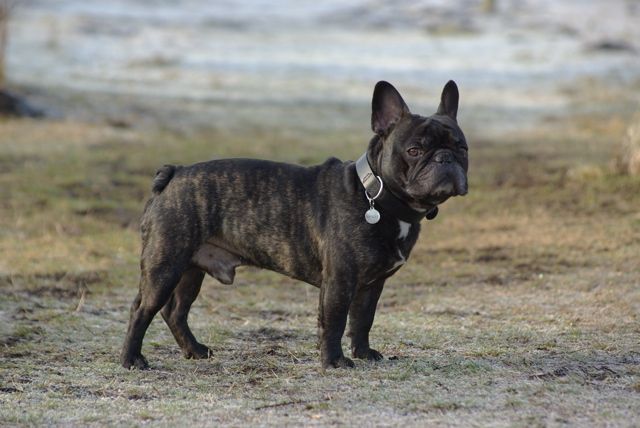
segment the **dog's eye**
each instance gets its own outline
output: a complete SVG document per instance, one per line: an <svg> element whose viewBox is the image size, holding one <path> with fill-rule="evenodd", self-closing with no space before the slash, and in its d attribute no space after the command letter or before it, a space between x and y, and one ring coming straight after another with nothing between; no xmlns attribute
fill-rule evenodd
<svg viewBox="0 0 640 428"><path fill-rule="evenodd" d="M424 154L424 150L420 149L422 148L414 147L412 147L408 149L407 152L409 155L409 156L416 157L421 155Z"/></svg>

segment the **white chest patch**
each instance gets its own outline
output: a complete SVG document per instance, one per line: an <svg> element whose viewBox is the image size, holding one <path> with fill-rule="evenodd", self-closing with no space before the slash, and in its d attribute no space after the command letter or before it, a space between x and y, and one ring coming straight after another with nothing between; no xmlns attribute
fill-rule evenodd
<svg viewBox="0 0 640 428"><path fill-rule="evenodd" d="M398 220L400 229L400 231L397 239L404 239L407 237L411 227L411 224L403 221L402 220Z"/></svg>
<svg viewBox="0 0 640 428"><path fill-rule="evenodd" d="M399 248L398 250L399 260L394 263L394 264L387 272L393 271L395 269L401 266L406 263L406 258L405 258Z"/></svg>

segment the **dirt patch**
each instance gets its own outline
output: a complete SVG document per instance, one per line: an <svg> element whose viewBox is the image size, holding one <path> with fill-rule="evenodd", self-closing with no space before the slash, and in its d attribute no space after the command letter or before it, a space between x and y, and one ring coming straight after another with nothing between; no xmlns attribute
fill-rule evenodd
<svg viewBox="0 0 640 428"><path fill-rule="evenodd" d="M478 254L472 260L477 263L484 263L503 262L511 260L511 256L512 250L502 247L489 247L478 250Z"/></svg>
<svg viewBox="0 0 640 428"><path fill-rule="evenodd" d="M617 379L621 377L619 373L611 367L603 364L575 364L577 365L566 366L562 366L549 371L533 374L528 376L529 379L534 379L548 381L568 376L575 376L584 380L585 381L603 381L612 378Z"/></svg>
<svg viewBox="0 0 640 428"><path fill-rule="evenodd" d="M12 290L40 297L54 297L60 299L65 299L78 298L88 285L103 283L108 279L108 271L97 271L75 272L60 271L54 272L27 274L6 274L0 275L0 284L4 284L11 287Z"/></svg>
<svg viewBox="0 0 640 428"><path fill-rule="evenodd" d="M74 213L80 216L86 217L97 218L109 223L117 225L123 228L133 229L137 230L139 228L141 213L133 209L127 209L123 207L115 207L101 206L98 204L88 207L75 209Z"/></svg>
<svg viewBox="0 0 640 428"><path fill-rule="evenodd" d="M246 342L254 342L258 343L263 342L277 342L293 340L303 340L309 336L297 330L289 329L278 329L267 327L261 327L257 329L241 332L238 336L239 339Z"/></svg>
<svg viewBox="0 0 640 428"><path fill-rule="evenodd" d="M0 175L5 174L9 174L13 172L21 170L27 166L32 166L44 164L44 160L38 156L32 155L17 155L3 154L0 158Z"/></svg>
<svg viewBox="0 0 640 428"><path fill-rule="evenodd" d="M12 334L5 337L0 338L0 347L11 347L20 342L35 341L41 341L46 331L42 327L32 324L22 324L22 323L14 327ZM18 355L21 353L14 353L14 355Z"/></svg>

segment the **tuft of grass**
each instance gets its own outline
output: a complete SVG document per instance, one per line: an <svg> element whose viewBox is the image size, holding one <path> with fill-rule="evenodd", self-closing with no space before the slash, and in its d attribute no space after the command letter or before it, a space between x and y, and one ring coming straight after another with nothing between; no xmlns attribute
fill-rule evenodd
<svg viewBox="0 0 640 428"><path fill-rule="evenodd" d="M617 149L613 163L615 170L620 173L635 176L640 176L640 114L636 114L632 119L620 144Z"/></svg>

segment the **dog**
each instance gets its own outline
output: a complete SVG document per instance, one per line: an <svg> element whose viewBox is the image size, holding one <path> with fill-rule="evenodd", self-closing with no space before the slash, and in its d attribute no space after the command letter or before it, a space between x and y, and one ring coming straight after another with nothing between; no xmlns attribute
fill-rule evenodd
<svg viewBox="0 0 640 428"><path fill-rule="evenodd" d="M353 367L354 362L343 354L341 342L348 321L351 353L354 358L377 361L384 357L370 346L369 338L377 303L385 283L407 260L419 234L421 219L435 217L439 205L449 198L467 193L468 147L463 133L457 123L459 93L456 83L450 80L444 87L437 113L428 117L412 114L398 91L389 82L381 81L376 84L373 95L371 124L374 134L364 155L356 162L343 162L332 157L322 164L309 167L252 159L222 159L185 166L164 165L157 173L141 221L142 249L139 291L132 304L128 329L121 355L121 363L126 368L146 369L149 364L141 352L144 335L153 317L160 311L186 358L202 359L212 356L211 350L196 340L187 323L189 310L199 293L205 272L225 285L233 283L237 266L248 265L268 269L308 283L319 288L318 336L322 368Z"/></svg>

